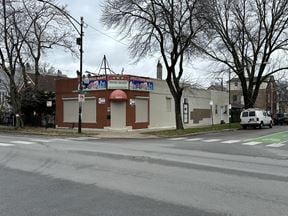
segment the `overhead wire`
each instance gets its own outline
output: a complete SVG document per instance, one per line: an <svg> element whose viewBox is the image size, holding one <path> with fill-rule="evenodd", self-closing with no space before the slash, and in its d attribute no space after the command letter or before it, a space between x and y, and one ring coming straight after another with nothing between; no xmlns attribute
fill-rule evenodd
<svg viewBox="0 0 288 216"><path fill-rule="evenodd" d="M91 25L86 22L84 23L88 26L86 27L89 27L99 33L113 40L114 40L114 41L126 46L130 46L128 44L124 43L120 40L116 39L109 35L99 30L95 27Z"/></svg>

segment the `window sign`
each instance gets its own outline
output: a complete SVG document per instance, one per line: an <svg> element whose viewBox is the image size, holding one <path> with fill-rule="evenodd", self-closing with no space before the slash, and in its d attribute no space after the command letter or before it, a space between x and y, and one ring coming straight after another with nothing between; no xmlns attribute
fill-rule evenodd
<svg viewBox="0 0 288 216"><path fill-rule="evenodd" d="M98 98L98 104L105 104L106 100L105 98Z"/></svg>

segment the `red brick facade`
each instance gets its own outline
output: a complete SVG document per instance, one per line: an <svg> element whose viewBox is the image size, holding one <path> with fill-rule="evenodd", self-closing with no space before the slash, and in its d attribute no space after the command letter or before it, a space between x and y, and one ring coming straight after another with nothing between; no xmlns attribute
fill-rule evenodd
<svg viewBox="0 0 288 216"><path fill-rule="evenodd" d="M115 90L113 89L105 89L101 90L97 90L89 91L84 96L88 98L91 97L96 97L96 123L87 123L83 122L82 125L83 128L97 128L102 129L105 127L110 127L111 125L110 113L111 101L109 98L110 94ZM65 79L57 80L56 85L56 125L59 127L78 127L78 122L72 123L64 123L64 104L63 99L68 98L78 98L78 94L76 91L79 82L77 78L73 79ZM149 124L149 118L147 122L137 123L136 120L136 109L135 105L129 103L131 99L134 100L138 97L141 98L148 98L148 113L149 111L149 91L129 90L125 90L121 89L127 94L128 100L125 101L126 105L126 127L131 127L132 129L136 129L147 128ZM105 99L105 103L98 103L99 98Z"/></svg>

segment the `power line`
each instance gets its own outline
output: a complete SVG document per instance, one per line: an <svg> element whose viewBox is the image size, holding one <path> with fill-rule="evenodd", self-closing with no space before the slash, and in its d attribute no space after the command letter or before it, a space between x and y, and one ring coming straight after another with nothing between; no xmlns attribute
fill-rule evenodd
<svg viewBox="0 0 288 216"><path fill-rule="evenodd" d="M111 36L99 30L91 25L90 26L87 22L86 24L87 26L101 34L113 40L114 40L114 41L126 46L130 46L127 44L126 44L119 40L114 38Z"/></svg>

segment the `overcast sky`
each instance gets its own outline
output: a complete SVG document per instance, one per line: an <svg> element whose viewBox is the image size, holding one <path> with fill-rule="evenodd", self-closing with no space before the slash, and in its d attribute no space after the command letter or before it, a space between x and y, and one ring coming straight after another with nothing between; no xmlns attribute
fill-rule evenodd
<svg viewBox="0 0 288 216"><path fill-rule="evenodd" d="M123 41L119 42L121 37L117 33L115 30L108 30L100 23L101 11L101 5L103 5L104 0L58 0L58 4L66 4L68 10L73 17L80 21L80 17L84 16L84 22L88 24L84 31L84 46L83 67L83 71L88 71L98 73L103 56L106 55L107 59L112 70L117 73L121 73L122 68L124 68L125 74L132 74L142 76L146 76L154 78L156 77L156 67L157 63L160 58L160 55L156 55L142 60L136 64L135 64L133 59L130 58L128 51L127 41ZM43 60L53 65L56 69L60 69L65 74L71 77L76 76L76 70L79 70L79 59L72 58L70 54L55 49L47 54L47 59ZM195 82L204 83L205 78L203 75L207 69L203 68L203 61L194 65L190 64L185 68L188 73L192 73L192 78Z"/></svg>

